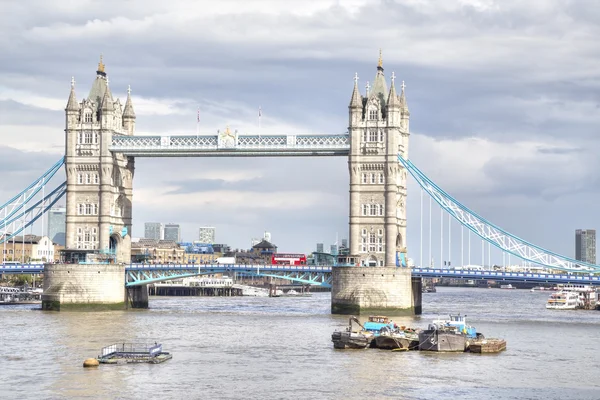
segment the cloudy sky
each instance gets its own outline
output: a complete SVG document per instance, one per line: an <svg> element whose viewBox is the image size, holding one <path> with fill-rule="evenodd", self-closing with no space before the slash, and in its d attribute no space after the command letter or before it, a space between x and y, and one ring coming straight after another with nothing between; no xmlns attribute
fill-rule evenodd
<svg viewBox="0 0 600 400"><path fill-rule="evenodd" d="M212 134L228 125L242 133L257 133L257 109L263 107L260 133L344 133L347 127L347 109L355 72L359 73L361 87L374 77L379 48L383 48L383 62L387 78L393 70L405 82L411 117L411 160L435 182L479 214L523 238L573 257L575 228L599 228L600 214L597 207L600 179L598 128L600 87L600 3L593 0L453 0L291 0L162 1L152 0L0 1L0 167L0 199L9 199L52 165L64 152L64 112L71 76L75 76L78 99L87 96L102 52L114 95L123 98L130 83L137 117L137 134L196 134L196 108L201 108L201 134ZM211 225L217 227L217 241L248 248L250 240L268 230L281 250L310 252L317 242L331 243L348 235L348 172L345 158L251 159L136 159L133 235L142 236L144 221L180 222L184 239L196 239L198 226ZM409 253L419 263L420 211L418 185L409 185ZM439 209L433 208L432 256L440 261ZM460 263L460 229L455 221L451 230L453 264ZM473 263L481 259L481 242L473 240ZM428 255L429 231L425 229L423 253ZM493 253L493 260L502 261L501 252ZM423 224L428 227L428 200ZM443 258L448 258L445 232Z"/></svg>

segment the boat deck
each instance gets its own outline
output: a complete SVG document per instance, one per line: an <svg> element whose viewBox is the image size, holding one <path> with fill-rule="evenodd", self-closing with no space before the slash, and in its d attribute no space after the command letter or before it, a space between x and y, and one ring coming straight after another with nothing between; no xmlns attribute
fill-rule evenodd
<svg viewBox="0 0 600 400"><path fill-rule="evenodd" d="M506 350L506 341L502 339L496 339L491 338L475 341L470 343L468 347L468 351L475 353L498 353L502 351Z"/></svg>

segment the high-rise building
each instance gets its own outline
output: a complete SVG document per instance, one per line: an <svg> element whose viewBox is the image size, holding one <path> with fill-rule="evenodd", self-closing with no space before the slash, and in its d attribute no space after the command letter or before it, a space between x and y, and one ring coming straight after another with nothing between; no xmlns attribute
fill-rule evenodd
<svg viewBox="0 0 600 400"><path fill-rule="evenodd" d="M324 244L322 243L317 243L316 250L316 252L321 253L325 252L324 251Z"/></svg>
<svg viewBox="0 0 600 400"><path fill-rule="evenodd" d="M266 231L264 233L263 240L267 240L265 241L271 242L271 233Z"/></svg>
<svg viewBox="0 0 600 400"><path fill-rule="evenodd" d="M181 240L180 229L180 225L178 224L170 223L164 225L164 240L172 240L178 242L182 241Z"/></svg>
<svg viewBox="0 0 600 400"><path fill-rule="evenodd" d="M48 215L48 236L52 242L60 245L64 246L66 242L66 207L62 206L57 207L53 207L49 210Z"/></svg>
<svg viewBox="0 0 600 400"><path fill-rule="evenodd" d="M338 254L338 248L337 244L334 244L330 246L330 254L337 256Z"/></svg>
<svg viewBox="0 0 600 400"><path fill-rule="evenodd" d="M348 248L348 239L342 239L341 242L341 247Z"/></svg>
<svg viewBox="0 0 600 400"><path fill-rule="evenodd" d="M164 239L163 227L163 223L153 222L146 222L145 225L145 229L144 238L149 239L160 240Z"/></svg>
<svg viewBox="0 0 600 400"><path fill-rule="evenodd" d="M216 231L215 227L200 227L199 230L199 242L204 243L210 244L214 244L215 242Z"/></svg>
<svg viewBox="0 0 600 400"><path fill-rule="evenodd" d="M592 264L596 264L596 230L592 229L583 230L581 229L576 230L575 241L576 246L575 253L575 257L577 260Z"/></svg>

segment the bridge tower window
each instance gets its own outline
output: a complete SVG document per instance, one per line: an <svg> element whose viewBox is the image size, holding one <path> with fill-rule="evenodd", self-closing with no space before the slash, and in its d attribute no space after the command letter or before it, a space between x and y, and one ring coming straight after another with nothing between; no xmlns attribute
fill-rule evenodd
<svg viewBox="0 0 600 400"><path fill-rule="evenodd" d="M378 134L377 130L371 130L369 133L369 142L377 142L378 140Z"/></svg>
<svg viewBox="0 0 600 400"><path fill-rule="evenodd" d="M373 108L369 109L368 119L371 120L377 120L378 118L378 113L376 108Z"/></svg>

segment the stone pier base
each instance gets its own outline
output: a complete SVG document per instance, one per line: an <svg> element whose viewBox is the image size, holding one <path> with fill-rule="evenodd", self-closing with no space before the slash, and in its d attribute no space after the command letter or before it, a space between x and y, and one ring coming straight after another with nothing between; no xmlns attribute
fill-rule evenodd
<svg viewBox="0 0 600 400"><path fill-rule="evenodd" d="M362 314L411 315L420 312L421 307L419 290L418 304L414 304L417 300L413 295L413 282L410 269L394 267L332 267L332 276L331 313L336 314Z"/></svg>
<svg viewBox="0 0 600 400"><path fill-rule="evenodd" d="M148 284L139 286L130 287L126 289L127 293L127 304L128 308L139 309L147 309L149 301Z"/></svg>
<svg viewBox="0 0 600 400"><path fill-rule="evenodd" d="M125 309L125 265L111 264L46 264L44 268L44 279L43 283L44 291L42 295L42 309L58 311L73 310L92 310Z"/></svg>

